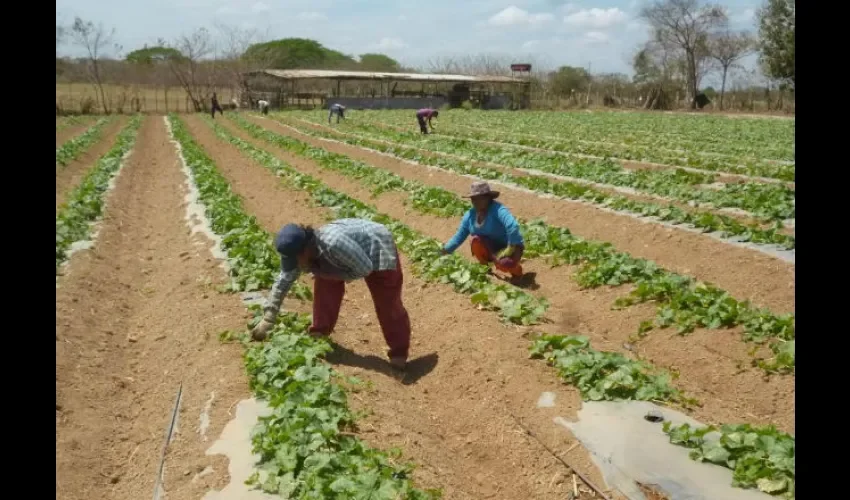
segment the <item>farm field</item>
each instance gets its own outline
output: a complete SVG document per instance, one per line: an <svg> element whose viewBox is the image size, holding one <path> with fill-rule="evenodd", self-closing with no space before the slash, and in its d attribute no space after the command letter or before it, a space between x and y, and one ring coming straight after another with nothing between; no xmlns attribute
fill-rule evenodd
<svg viewBox="0 0 850 500"><path fill-rule="evenodd" d="M273 418L262 420L252 441L263 465L251 481L276 498L355 498L372 492L383 498L518 499L593 498L591 483L611 498L624 499L586 445L557 419L575 422L590 401L653 401L720 430L719 443L688 426L666 426L671 448L693 448L696 459L733 469L725 486L750 498L794 498L795 367L794 278L795 177L793 121L635 113L441 112L433 135L420 135L412 111L350 111L343 122L328 124L326 111L253 114L86 117L57 120L57 498L136 499L151 495L159 480L169 499L199 499L212 489L241 499L234 455L206 454L252 395L268 401ZM269 342L249 343L243 334L260 319L258 309L242 300L269 290L280 265L270 239L283 224L294 221L317 226L340 216L369 218L385 224L396 236L405 276L404 299L413 324L411 364L403 375L391 371L384 360L385 347L365 282L350 283L332 343L305 336L312 297L310 279L303 276L283 305L285 311ZM440 245L452 236L468 204L462 197L474 178L488 180L523 226L526 280L514 286L485 273L465 245L454 256L439 256ZM163 442L178 398L177 429L163 458Z"/></svg>

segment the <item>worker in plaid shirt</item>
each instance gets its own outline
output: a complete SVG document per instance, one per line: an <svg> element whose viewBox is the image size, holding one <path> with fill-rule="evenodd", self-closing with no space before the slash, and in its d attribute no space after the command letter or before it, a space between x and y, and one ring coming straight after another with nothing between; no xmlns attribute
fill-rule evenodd
<svg viewBox="0 0 850 500"><path fill-rule="evenodd" d="M345 282L364 278L372 296L380 326L389 349L390 364L396 369L403 369L407 362L411 331L410 320L401 298L403 279L398 252L391 233L385 226L371 221L359 219L340 219L317 229L295 224L286 224L276 236L274 244L281 256L281 271L273 286L265 305L263 320L251 331L254 340L264 340L274 324L283 300L293 284L304 271L314 274L313 323L309 331L312 336L327 336L332 332L336 324L345 290Z"/></svg>

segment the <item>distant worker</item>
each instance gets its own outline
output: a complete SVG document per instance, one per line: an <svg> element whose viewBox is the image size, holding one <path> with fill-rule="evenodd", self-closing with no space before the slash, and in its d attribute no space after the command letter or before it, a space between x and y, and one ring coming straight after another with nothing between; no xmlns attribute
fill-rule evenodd
<svg viewBox="0 0 850 500"><path fill-rule="evenodd" d="M340 118L345 119L344 114L346 107L340 104L336 103L332 105L331 104L328 121L329 125L331 124L331 119L335 113L337 116L337 123L339 123Z"/></svg>
<svg viewBox="0 0 850 500"><path fill-rule="evenodd" d="M424 108L417 111L417 120L419 124L420 129L423 134L429 134L429 125L432 133L433 131L433 124L431 123L431 119L438 116L438 111L434 109L428 108ZM427 118L427 124L425 123Z"/></svg>
<svg viewBox="0 0 850 500"><path fill-rule="evenodd" d="M269 106L269 102L265 100L258 100L258 106L263 115L267 115L268 113Z"/></svg>
<svg viewBox="0 0 850 500"><path fill-rule="evenodd" d="M492 262L498 270L508 273L514 279L521 278L523 271L520 261L524 250L524 241L519 229L518 223L507 207L494 200L500 196L499 191L492 191L488 183L479 181L472 184L469 195L464 197L470 198L473 206L463 217L457 232L443 247L442 254L452 254L471 234L471 253L482 264L488 265Z"/></svg>
<svg viewBox="0 0 850 500"><path fill-rule="evenodd" d="M223 115L223 111L221 107L217 98L217 94L213 93L211 100L211 107L212 117L214 120L215 114L215 112L218 111L220 115Z"/></svg>
<svg viewBox="0 0 850 500"><path fill-rule="evenodd" d="M303 271L314 275L312 324L308 333L314 337L326 337L335 329L347 282L364 279L372 297L378 321L389 350L388 355L391 366L397 369L404 369L408 356L411 332L409 315L402 302L403 276L400 258L391 232L383 225L365 219L339 219L317 229L307 226L291 223L284 226L274 239L274 245L281 257L281 270L265 303L263 320L250 332L254 340L263 341L273 328L283 300Z"/></svg>

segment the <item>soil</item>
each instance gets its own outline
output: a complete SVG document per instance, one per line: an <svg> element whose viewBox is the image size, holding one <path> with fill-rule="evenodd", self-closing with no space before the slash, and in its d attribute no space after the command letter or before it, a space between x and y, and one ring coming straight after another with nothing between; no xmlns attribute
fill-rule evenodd
<svg viewBox="0 0 850 500"><path fill-rule="evenodd" d="M525 219L543 218L549 224L569 228L572 233L585 239L610 242L616 248L633 256L654 261L666 269L712 283L728 291L739 300L747 299L757 304L781 313L794 311L794 265L750 249L734 246L706 236L635 219L628 216L602 211L594 207L568 200L545 198L529 193L499 185L504 201L514 214ZM254 122L277 133L287 134L316 146L357 159L427 185L439 186L460 195L467 194L471 180L458 174L420 167L401 160L337 142L319 139L298 133L272 120L251 117Z"/></svg>
<svg viewBox="0 0 850 500"><path fill-rule="evenodd" d="M136 500L152 496L164 438L180 382L184 386L177 433L169 448L163 482L169 499L199 499L210 487L220 488L227 483L227 459L220 456L208 457L203 453L215 441L231 415L231 406L249 395L238 344L220 344L218 335L223 329L244 329L246 312L238 296L218 293L216 287L225 280L224 272L208 251L210 242L200 237L190 237L185 218L184 198L186 191L174 147L170 142L161 116L144 119L135 149L107 200L105 216L93 248L73 254L56 290L56 498L64 500ZM199 433L199 418L213 391L209 428L203 436ZM215 472L193 482L193 476L209 465Z"/></svg>
<svg viewBox="0 0 850 500"><path fill-rule="evenodd" d="M338 343L337 351L328 358L346 375L355 375L370 382L362 392L350 395L353 408L370 412L359 425L364 440L383 449L399 446L417 466L413 476L420 486L442 488L447 498L531 498L550 499L563 498L572 486L556 479L565 475L565 468L522 430L515 419L519 419L555 450L568 449L575 441L569 433L551 422L556 414L573 419L582 402L576 389L559 383L549 367L528 359L528 329L504 326L494 314L480 311L446 286L426 284L412 275L410 263L401 255L405 278L404 299L414 326L410 364L404 378L398 380L387 368L384 345L366 286L361 282L350 283L333 341ZM210 128L195 116L186 119L190 132L215 161L234 191L243 198L246 210L256 216L260 224L270 232L291 221L320 225L327 220L329 213L304 201L303 193L287 189L270 171L243 156L236 148L217 139ZM571 464L598 484L605 484L583 448L576 448L570 455ZM535 409L537 399L543 391L556 392L556 408Z"/></svg>
<svg viewBox="0 0 850 500"><path fill-rule="evenodd" d="M57 165L56 172L56 211L58 212L60 207L93 166L97 160L111 149L119 133L128 121L126 117L118 117L105 127L100 140L93 144L76 159L63 167Z"/></svg>
<svg viewBox="0 0 850 500"><path fill-rule="evenodd" d="M551 305L547 315L554 324L541 327L554 333L587 334L597 349L620 352L628 356L637 356L681 374L677 384L704 404L692 414L698 419L714 422L723 422L743 420L775 424L785 429L794 429L794 381L792 377L779 377L766 382L760 369L750 367L749 344L742 343L740 330L721 331L701 329L686 337L678 335L673 331L655 331L638 343L630 340L640 322L655 317L655 308L651 303L616 311L610 309L616 298L630 292L629 287L581 290L572 278L575 268L571 266L550 267L547 263L533 259L522 264L527 273L536 275L533 294L547 299ZM372 204L381 212L403 221L418 231L445 242L455 233L457 221L418 213L405 204L406 196L400 193L386 193L374 198L366 186L341 174L321 168L310 160L296 156L252 138L230 122L222 121L223 125L240 138L268 151L300 171L319 179L331 188ZM468 245L464 245L458 252L471 259Z"/></svg>

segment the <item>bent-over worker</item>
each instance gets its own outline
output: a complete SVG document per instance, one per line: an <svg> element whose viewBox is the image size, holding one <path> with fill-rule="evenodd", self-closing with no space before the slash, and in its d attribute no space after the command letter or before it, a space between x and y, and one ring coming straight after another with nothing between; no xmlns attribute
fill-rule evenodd
<svg viewBox="0 0 850 500"><path fill-rule="evenodd" d="M382 333L389 348L388 355L393 368L404 369L408 356L411 332L410 319L402 301L403 276L398 253L392 234L384 225L361 219L340 219L319 228L294 224L285 225L276 236L274 244L281 256L281 271L265 304L263 320L252 330L252 338L262 341L273 327L283 299L303 271L314 275L313 322L308 332L315 337L329 336L336 325L347 281L364 279L370 291Z"/></svg>
<svg viewBox="0 0 850 500"><path fill-rule="evenodd" d="M328 121L329 125L331 124L331 119L335 113L337 116L337 122L339 124L340 118L345 119L344 114L346 107L340 104L336 103L332 105L331 104Z"/></svg>
<svg viewBox="0 0 850 500"><path fill-rule="evenodd" d="M267 115L268 114L269 102L265 100L258 100L258 106L263 115Z"/></svg>
<svg viewBox="0 0 850 500"><path fill-rule="evenodd" d="M470 198L473 206L463 217L457 232L443 247L443 254L451 254L471 235L471 252L479 262L486 265L493 263L497 269L510 274L512 278L519 278L524 273L520 262L524 249L524 241L519 230L519 225L507 207L494 200L500 196L499 191L493 191L487 182L474 182L466 198Z"/></svg>
<svg viewBox="0 0 850 500"><path fill-rule="evenodd" d="M417 111L417 119L420 129L421 133L425 134L429 133L428 127L430 126L431 132L433 132L433 125L430 120L434 117L438 117L439 112L437 110L429 108L424 108Z"/></svg>

